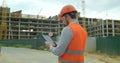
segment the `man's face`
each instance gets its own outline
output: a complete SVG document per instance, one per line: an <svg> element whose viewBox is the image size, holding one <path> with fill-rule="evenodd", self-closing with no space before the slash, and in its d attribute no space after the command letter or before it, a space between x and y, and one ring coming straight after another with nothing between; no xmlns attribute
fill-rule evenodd
<svg viewBox="0 0 120 63"><path fill-rule="evenodd" d="M62 20L65 25L68 25L69 23L67 17L68 16L64 16L63 15Z"/></svg>
<svg viewBox="0 0 120 63"><path fill-rule="evenodd" d="M63 15L62 19L64 24L67 25L67 23L65 17Z"/></svg>

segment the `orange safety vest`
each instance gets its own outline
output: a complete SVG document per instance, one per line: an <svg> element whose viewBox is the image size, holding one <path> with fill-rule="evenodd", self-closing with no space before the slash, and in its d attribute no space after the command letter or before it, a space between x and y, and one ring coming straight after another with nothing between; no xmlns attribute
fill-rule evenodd
<svg viewBox="0 0 120 63"><path fill-rule="evenodd" d="M66 50L62 56L59 56L59 60L58 58L59 62L57 63L84 63L84 51L86 42L88 35L86 31L84 31L86 30L82 28L80 24L69 24L68 27L70 27L73 33L73 36L71 41L68 46Z"/></svg>

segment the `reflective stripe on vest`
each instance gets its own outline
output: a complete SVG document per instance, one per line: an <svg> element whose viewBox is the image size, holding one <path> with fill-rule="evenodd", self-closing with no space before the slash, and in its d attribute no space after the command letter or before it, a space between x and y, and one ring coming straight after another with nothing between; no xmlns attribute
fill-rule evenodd
<svg viewBox="0 0 120 63"><path fill-rule="evenodd" d="M77 54L84 54L84 50L69 50L69 49L65 51L66 53ZM64 60L61 58L59 58L60 63L84 63L84 61L76 61L78 62L74 61Z"/></svg>
<svg viewBox="0 0 120 63"><path fill-rule="evenodd" d="M75 62L75 61L64 60L60 58L59 59L60 63L84 63L84 61L79 61Z"/></svg>
<svg viewBox="0 0 120 63"><path fill-rule="evenodd" d="M70 49L66 50L67 53L76 54L84 54L84 50L68 50Z"/></svg>

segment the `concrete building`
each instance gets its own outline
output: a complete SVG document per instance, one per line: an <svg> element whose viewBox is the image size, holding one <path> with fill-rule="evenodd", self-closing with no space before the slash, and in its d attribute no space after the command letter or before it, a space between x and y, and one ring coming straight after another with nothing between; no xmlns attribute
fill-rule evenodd
<svg viewBox="0 0 120 63"><path fill-rule="evenodd" d="M86 18L86 22L88 22L86 24L88 25L86 25L88 33L89 33L89 36L95 37L93 36L98 37L112 36L120 35L120 20L118 20L106 19L106 20L94 18Z"/></svg>
<svg viewBox="0 0 120 63"><path fill-rule="evenodd" d="M8 39L26 39L35 38L37 34L38 33L49 34L47 33L52 32L56 35L59 35L61 31L64 26L64 24L60 21L56 20L52 20L44 17L44 18L40 16L36 15L28 15L22 14L22 11L20 10L15 12L10 13L10 11L9 9L9 13L11 14L7 15L8 34L7 33ZM102 36L111 36L120 35L120 20L112 20L106 19L106 20L94 18L85 18L86 20L86 29L88 32L89 36L101 37ZM82 17L78 19L80 24L82 25ZM2 11L0 9L0 22L2 21L1 18L2 18L1 15Z"/></svg>

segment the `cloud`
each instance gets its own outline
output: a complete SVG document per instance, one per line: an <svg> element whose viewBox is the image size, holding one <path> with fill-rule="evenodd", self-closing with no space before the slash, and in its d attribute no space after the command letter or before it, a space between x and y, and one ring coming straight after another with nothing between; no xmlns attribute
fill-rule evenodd
<svg viewBox="0 0 120 63"><path fill-rule="evenodd" d="M32 14L37 15L40 11L41 8L42 10L40 14L40 15L44 15L48 17L49 16L53 16L59 14L60 11L63 6L67 4L71 4L75 6L78 11L82 12L82 7L81 0L7 0L7 6L11 8L11 12L19 10L22 10L23 12L23 14ZM116 19L120 19L119 14L120 16L120 11L119 13L120 7L119 0L85 0L86 2L86 9L85 7L86 11L86 17L90 17L101 18L109 18ZM2 5L2 0L0 0L0 4Z"/></svg>
<svg viewBox="0 0 120 63"><path fill-rule="evenodd" d="M8 2L8 7L12 8L11 9L11 11L19 10L20 9L24 11L25 10L31 10L32 11L33 10L34 12L34 8L38 7L40 5L37 3L40 3L36 0L37 1L29 0L8 0L9 4Z"/></svg>
<svg viewBox="0 0 120 63"><path fill-rule="evenodd" d="M119 17L120 14L119 9L120 11L120 7L116 7L110 10L105 11L107 12L107 17L113 19L120 19L120 15Z"/></svg>
<svg viewBox="0 0 120 63"><path fill-rule="evenodd" d="M88 9L86 11L86 17L92 18L96 18L109 19L120 19L120 15L119 17L120 13L120 12L118 12L120 9L120 7L118 7L108 10L106 10L101 12L101 11L92 10Z"/></svg>
<svg viewBox="0 0 120 63"><path fill-rule="evenodd" d="M120 0L86 0L86 7L89 9L93 10L102 11L109 10L113 8L118 7L120 6L119 1Z"/></svg>

